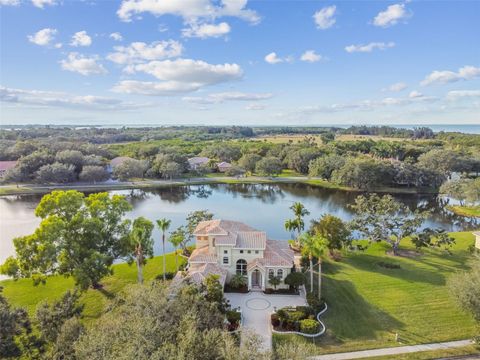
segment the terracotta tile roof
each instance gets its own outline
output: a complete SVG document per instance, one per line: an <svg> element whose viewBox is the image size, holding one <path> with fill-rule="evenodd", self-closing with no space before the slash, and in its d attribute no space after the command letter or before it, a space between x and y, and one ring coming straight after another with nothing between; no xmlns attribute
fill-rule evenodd
<svg viewBox="0 0 480 360"><path fill-rule="evenodd" d="M211 160L207 157L194 157L187 159L190 165L198 165L206 163L210 161Z"/></svg>
<svg viewBox="0 0 480 360"><path fill-rule="evenodd" d="M219 281L223 288L225 284L227 274L227 270L222 268L216 264L209 263L202 266L190 269L186 275L179 271L174 278L171 283L170 287L173 291L177 290L184 281L190 281L198 285L201 285L207 276L211 274L219 275Z"/></svg>
<svg viewBox="0 0 480 360"><path fill-rule="evenodd" d="M0 171L7 171L15 167L17 163L17 161L0 161Z"/></svg>
<svg viewBox="0 0 480 360"><path fill-rule="evenodd" d="M221 162L217 164L217 167L222 168L228 168L233 166L230 163L226 162Z"/></svg>
<svg viewBox="0 0 480 360"><path fill-rule="evenodd" d="M110 161L110 165L113 167L117 166L123 163L124 161L129 160L133 160L132 158L128 157L116 157Z"/></svg>
<svg viewBox="0 0 480 360"><path fill-rule="evenodd" d="M240 222L227 220L222 220L218 219L216 220L212 220L200 222L197 226L194 232L195 235L222 235L226 236L230 233L236 233L240 231L256 231L256 230L247 225Z"/></svg>
<svg viewBox="0 0 480 360"><path fill-rule="evenodd" d="M205 247L201 248L198 248L194 250L190 256L188 261L191 263L217 263L217 256L214 254L209 253L208 248L209 247Z"/></svg>
<svg viewBox="0 0 480 360"><path fill-rule="evenodd" d="M267 240L266 232L255 231L251 231L247 232L242 231L237 233L238 235L237 241L235 247L242 249L265 249Z"/></svg>
<svg viewBox="0 0 480 360"><path fill-rule="evenodd" d="M292 267L294 262L294 252L290 249L287 241L267 240L267 245L264 254L264 258L258 258L254 259L247 264L247 270L250 270L257 266L263 269L266 267Z"/></svg>

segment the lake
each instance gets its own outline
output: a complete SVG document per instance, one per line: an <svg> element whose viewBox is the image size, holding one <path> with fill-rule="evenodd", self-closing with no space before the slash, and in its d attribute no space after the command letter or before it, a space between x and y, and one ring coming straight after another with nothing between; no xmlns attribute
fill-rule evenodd
<svg viewBox="0 0 480 360"><path fill-rule="evenodd" d="M212 185L172 187L146 191L138 190L112 191L112 193L125 195L134 207L128 215L129 219L143 216L153 221L160 218L165 217L172 220L171 230L185 223L185 218L188 213L195 210L207 209L215 214L214 217L241 221L266 232L271 239L289 239L292 235L284 230L284 221L292 216L290 206L297 201L301 201L311 213L305 220L307 227L311 219L317 218L326 213L331 213L345 220L351 219L353 214L347 205L352 204L358 193L354 193L316 187L304 184L216 184ZM40 221L34 214L34 210L41 198L38 194L27 196L8 196L0 198L0 263L14 253L12 238L32 233ZM439 227L449 231L455 231L472 229L478 226L478 221L466 219L455 215L445 209L445 200L433 195L395 195L395 198L406 204L411 208L430 210L431 214L423 226ZM155 254L161 254L161 233L155 228ZM167 250L171 251L172 247L167 243Z"/></svg>

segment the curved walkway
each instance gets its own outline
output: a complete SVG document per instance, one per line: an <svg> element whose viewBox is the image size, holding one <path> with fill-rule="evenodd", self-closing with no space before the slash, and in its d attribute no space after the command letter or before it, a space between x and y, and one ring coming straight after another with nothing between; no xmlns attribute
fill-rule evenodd
<svg viewBox="0 0 480 360"><path fill-rule="evenodd" d="M314 356L309 358L311 360L342 360L359 359L371 357L394 355L427 351L447 349L463 347L473 344L471 340L459 340L461 341L456 341L437 343L415 345L376 349L342 353L330 354Z"/></svg>

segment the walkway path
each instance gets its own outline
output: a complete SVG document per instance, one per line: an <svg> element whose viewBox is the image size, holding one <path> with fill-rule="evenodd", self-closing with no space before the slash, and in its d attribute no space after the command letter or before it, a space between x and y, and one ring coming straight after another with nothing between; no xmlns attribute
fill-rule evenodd
<svg viewBox="0 0 480 360"><path fill-rule="evenodd" d="M278 309L288 306L299 306L306 305L306 300L302 297L298 295L266 295L262 292L252 292L246 294L234 293L225 293L225 297L229 300L232 307L238 307L242 308L243 326L246 329L252 330L261 337L264 350L270 350L272 345L272 336L270 322L270 316L273 311L275 306Z"/></svg>
<svg viewBox="0 0 480 360"><path fill-rule="evenodd" d="M455 341L439 343L426 344L407 346L403 346L397 347L376 349L342 353L330 354L315 356L310 358L310 360L341 360L358 359L379 356L385 356L419 352L464 347L472 344L471 340L461 340L459 341Z"/></svg>

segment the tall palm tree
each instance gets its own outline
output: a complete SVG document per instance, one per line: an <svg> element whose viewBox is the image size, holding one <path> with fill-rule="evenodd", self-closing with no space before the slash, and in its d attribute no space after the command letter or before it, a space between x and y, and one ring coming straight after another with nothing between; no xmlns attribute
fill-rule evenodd
<svg viewBox="0 0 480 360"><path fill-rule="evenodd" d="M310 276L310 292L313 292L313 278L314 268L313 259L314 257L318 259L318 295L321 299L321 270L322 272L321 263L321 257L325 251L327 247L327 241L322 237L318 235L311 235L306 233L301 236L300 241L302 245L302 253L307 256L309 260Z"/></svg>
<svg viewBox="0 0 480 360"><path fill-rule="evenodd" d="M295 217L294 219L290 219L285 222L285 227L287 231L291 231L296 230L298 233L296 241L297 245L300 245L299 240L301 233L304 229L304 225L303 217L311 213L305 208L303 204L299 202L295 202L290 208L293 212Z"/></svg>
<svg viewBox="0 0 480 360"><path fill-rule="evenodd" d="M165 273L166 269L165 245L165 234L169 227L170 227L171 222L172 221L165 218L163 218L156 221L159 228L162 232L162 242L163 262L163 279L164 283L166 281L166 277Z"/></svg>
<svg viewBox="0 0 480 360"><path fill-rule="evenodd" d="M287 219L284 224L285 230L291 232L292 238L293 236L293 231L296 230L297 226L296 220L294 219Z"/></svg>
<svg viewBox="0 0 480 360"><path fill-rule="evenodd" d="M152 222L142 217L140 217L134 220L128 245L129 251L129 262L135 260L137 267L137 280L141 285L143 282L143 267L146 261L146 258L153 256L153 241L151 236L154 226Z"/></svg>
<svg viewBox="0 0 480 360"><path fill-rule="evenodd" d="M186 237L184 228L182 227L177 228L177 229L170 233L170 236L168 240L174 247L175 251L175 259L176 271L178 271L178 246L184 242Z"/></svg>

